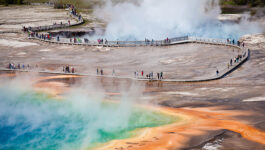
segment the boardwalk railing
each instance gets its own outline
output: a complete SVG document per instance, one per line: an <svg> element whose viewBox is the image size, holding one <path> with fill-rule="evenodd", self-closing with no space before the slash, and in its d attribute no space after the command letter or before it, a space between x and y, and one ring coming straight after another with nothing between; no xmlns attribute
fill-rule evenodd
<svg viewBox="0 0 265 150"><path fill-rule="evenodd" d="M156 44L159 46L175 45L176 44L190 43L207 44L225 46L229 47L233 47L240 50L240 52L234 56L230 56L233 62L231 66L229 60L227 60L227 65L218 66L218 68L214 68L211 74L207 75L207 77L201 77L199 76L195 78L189 80L189 79L185 80L173 79L162 79L163 81L174 82L198 82L216 80L220 79L226 76L230 73L237 69L240 66L246 61L248 60L250 52L249 50L241 46L235 45L228 42L226 40L218 39L203 38L197 37L192 37L184 36L186 37L181 37L169 39L168 41L163 40L161 41L153 41L153 43L148 43L148 41L118 41L118 45L116 41L110 41L106 44L98 44L97 42L82 43L79 40L79 43L71 43L68 41L66 41L70 39L60 39L60 41L56 41L55 38L50 39L52 40L47 40L41 39L37 37L32 37L30 38L42 40L47 42L61 44L68 44L85 45L106 46L156 46ZM159 80L157 79L135 78L132 77L118 76L113 77L109 75L105 76L101 76L103 77L107 77L125 79L146 80ZM47 73L63 74L63 72L42 71ZM93 76L93 75L82 73L78 73L75 75ZM215 73L216 69L218 69L219 73L217 74ZM239 59L235 61L236 56ZM166 76L166 71L165 74Z"/></svg>
<svg viewBox="0 0 265 150"><path fill-rule="evenodd" d="M218 76L216 75L208 76L210 77L191 79L186 79L181 80L177 79L162 79L163 80L161 81L170 82L200 82L216 80L221 79L228 75L228 74L232 72L242 65L249 57L250 51L248 50L244 51L243 52L243 56L241 60L235 63L233 63L233 65L228 68L227 68L220 70L220 72ZM79 73L74 73L74 75L85 76L94 76L108 78L127 79L143 81L146 81L150 80L155 81L160 81L161 79L152 78L153 79L141 78L135 78L131 76L126 76L100 75L83 73L77 72ZM53 71L41 69L42 70L19 69L12 69L0 68L0 71L11 71L30 72L46 73L51 74L59 74L57 75L64 74L72 74L58 71Z"/></svg>
<svg viewBox="0 0 265 150"><path fill-rule="evenodd" d="M50 37L50 39L46 38L44 38L38 34L32 34L27 38L31 39L35 39L46 42L57 44L63 44L76 45L91 46L95 46L114 47L128 47L147 46L166 46L184 43L189 43L194 42L198 43L211 44L219 45L234 46L234 47L239 46L235 44L231 44L231 42L227 42L227 40L206 38L196 37L183 36L181 37L171 38L167 40L156 40L136 41L109 41L103 40L103 42L91 41L90 41L86 38L74 38Z"/></svg>
<svg viewBox="0 0 265 150"><path fill-rule="evenodd" d="M77 15L75 15L70 12L69 12L71 17L75 18L78 21L75 23L64 23L60 24L62 23L52 25L48 25L36 27L30 27L26 28L28 31L33 32L39 32L51 30L66 28L82 24L84 23L84 21L81 15L80 17Z"/></svg>
<svg viewBox="0 0 265 150"><path fill-rule="evenodd" d="M159 40L153 41L155 40L137 41L108 41L104 40L103 42L91 41L85 38L61 38L61 36L58 40L58 37L50 37L50 39L44 38L43 38L38 34L31 34L33 35L29 35L29 39L35 39L51 43L63 44L78 45L96 46L115 47L127 47L146 46L165 46L169 45L178 44L179 42L188 41L189 41L189 37L187 36L173 38L166 40Z"/></svg>

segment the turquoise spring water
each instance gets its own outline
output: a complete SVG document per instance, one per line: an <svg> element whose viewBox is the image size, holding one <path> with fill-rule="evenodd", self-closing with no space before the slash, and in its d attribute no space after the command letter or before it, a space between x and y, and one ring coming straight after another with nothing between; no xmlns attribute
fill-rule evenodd
<svg viewBox="0 0 265 150"><path fill-rule="evenodd" d="M79 97L81 99L85 99L85 101L74 100L79 98L77 97L71 97L71 100L56 100L48 97L47 95L30 91L23 91L12 90L4 88L0 88L0 150L33 149L50 150L87 149L115 139L122 139L131 137L133 135L132 131L139 128L152 127L169 124L178 120L178 118L153 111L135 107L124 107L124 104L115 104L103 102L96 102L86 97Z"/></svg>

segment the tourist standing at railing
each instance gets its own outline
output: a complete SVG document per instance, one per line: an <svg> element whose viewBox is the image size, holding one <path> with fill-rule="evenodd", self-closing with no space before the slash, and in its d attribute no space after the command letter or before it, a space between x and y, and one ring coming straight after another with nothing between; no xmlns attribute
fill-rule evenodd
<svg viewBox="0 0 265 150"><path fill-rule="evenodd" d="M163 76L163 72L161 72L160 75L160 79L161 79L165 78Z"/></svg>
<svg viewBox="0 0 265 150"><path fill-rule="evenodd" d="M112 72L112 76L115 76L115 70L113 68Z"/></svg>
<svg viewBox="0 0 265 150"><path fill-rule="evenodd" d="M11 69L15 69L15 65L11 63L9 63L9 67L7 68Z"/></svg>
<svg viewBox="0 0 265 150"><path fill-rule="evenodd" d="M70 73L70 67L69 66L65 66L67 67L65 68L67 73Z"/></svg>
<svg viewBox="0 0 265 150"><path fill-rule="evenodd" d="M159 81L160 78L160 73L157 73L157 77Z"/></svg>
<svg viewBox="0 0 265 150"><path fill-rule="evenodd" d="M217 68L216 73L217 77L219 74L219 70Z"/></svg>
<svg viewBox="0 0 265 150"><path fill-rule="evenodd" d="M153 72L150 72L149 75L150 79L153 79Z"/></svg>

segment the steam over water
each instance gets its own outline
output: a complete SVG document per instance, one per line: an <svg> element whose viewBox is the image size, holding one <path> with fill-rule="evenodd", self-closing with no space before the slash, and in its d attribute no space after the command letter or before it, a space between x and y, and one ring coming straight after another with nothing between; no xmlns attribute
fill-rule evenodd
<svg viewBox="0 0 265 150"><path fill-rule="evenodd" d="M55 100L50 98L45 94L33 92L29 89L16 89L16 85L0 87L0 149L30 149L34 150L39 149L54 149L52 150L60 149L64 150L73 149L86 149L95 146L98 144L110 141L114 139L122 139L135 135L131 132L137 128L152 127L171 123L177 120L175 117L167 116L158 112L149 111L134 107L130 104L125 103L117 104L105 103L101 101L102 96L92 96L90 97L76 89L72 94L69 94L65 100Z"/></svg>
<svg viewBox="0 0 265 150"><path fill-rule="evenodd" d="M225 23L220 22L217 18L221 12L218 0L140 0L134 3L130 2L114 4L109 0L106 0L104 6L96 9L95 14L97 17L107 21L107 26L105 36L107 39L118 40L142 40L146 38L160 40L169 37L187 36L185 35L213 38L220 38L225 39L229 37L237 39L244 34L255 33L260 32L258 25L252 22L247 21L247 19L241 21L239 24Z"/></svg>

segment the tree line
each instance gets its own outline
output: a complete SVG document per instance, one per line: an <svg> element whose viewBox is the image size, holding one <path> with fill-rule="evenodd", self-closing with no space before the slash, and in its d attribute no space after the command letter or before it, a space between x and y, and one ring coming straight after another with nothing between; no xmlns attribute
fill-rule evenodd
<svg viewBox="0 0 265 150"><path fill-rule="evenodd" d="M248 5L253 7L260 6L265 6L265 0L221 0L221 4L224 5Z"/></svg>
<svg viewBox="0 0 265 150"><path fill-rule="evenodd" d="M23 4L23 0L0 0L0 4L4 5L13 4Z"/></svg>
<svg viewBox="0 0 265 150"><path fill-rule="evenodd" d="M223 5L248 5L253 7L260 6L265 6L265 0L220 0L222 6ZM13 4L23 4L24 0L0 0L0 4L4 5ZM95 2L98 0L93 0L93 2ZM73 2L77 1L79 0L76 0ZM71 2L70 0L69 2Z"/></svg>

